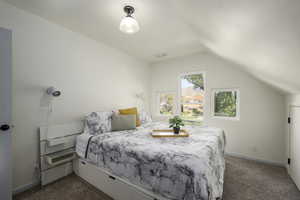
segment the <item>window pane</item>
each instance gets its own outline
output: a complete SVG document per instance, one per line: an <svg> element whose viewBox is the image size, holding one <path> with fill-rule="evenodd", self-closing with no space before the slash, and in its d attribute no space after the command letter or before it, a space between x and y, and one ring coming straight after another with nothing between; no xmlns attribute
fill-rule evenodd
<svg viewBox="0 0 300 200"><path fill-rule="evenodd" d="M159 101L159 106L160 104L159 111L161 115L173 115L174 113L174 96L176 95L172 94L160 94Z"/></svg>
<svg viewBox="0 0 300 200"><path fill-rule="evenodd" d="M199 122L203 121L203 111L204 89L204 81L203 74L192 74L190 75L185 75L181 77L181 115L184 120Z"/></svg>
<svg viewBox="0 0 300 200"><path fill-rule="evenodd" d="M182 108L181 116L183 120L189 121L202 122L203 120L203 106L200 104L182 104L181 110Z"/></svg>
<svg viewBox="0 0 300 200"><path fill-rule="evenodd" d="M228 117L236 117L237 115L237 91L218 91L220 92L215 92L215 96L214 109L214 114L215 116Z"/></svg>

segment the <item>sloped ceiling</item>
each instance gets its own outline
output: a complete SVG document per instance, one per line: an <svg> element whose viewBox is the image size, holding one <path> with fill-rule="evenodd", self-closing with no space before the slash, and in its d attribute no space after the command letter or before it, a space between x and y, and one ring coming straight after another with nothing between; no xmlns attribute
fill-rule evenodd
<svg viewBox="0 0 300 200"><path fill-rule="evenodd" d="M294 0L126 0L40 0L4 0L9 3L23 9L99 41L124 51L131 55L149 62L158 62L162 60L199 52L211 51L223 57L239 64L242 68L256 77L288 93L300 93L300 0ZM141 25L141 31L133 35L127 35L120 32L118 28L120 20L124 15L122 8L127 4L133 5L136 9L135 16ZM167 57L159 58L156 55L167 52Z"/></svg>

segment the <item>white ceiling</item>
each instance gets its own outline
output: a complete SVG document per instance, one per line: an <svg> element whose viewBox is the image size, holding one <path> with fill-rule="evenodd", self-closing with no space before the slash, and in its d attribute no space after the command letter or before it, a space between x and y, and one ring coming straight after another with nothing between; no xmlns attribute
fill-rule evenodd
<svg viewBox="0 0 300 200"><path fill-rule="evenodd" d="M223 57L240 64L242 68L258 78L284 91L291 93L300 93L300 0L294 0L117 0L17 0L4 0L7 2L25 10L29 11L42 17L99 41L124 51L131 55L149 62L153 62L203 51L211 51ZM140 24L141 30L137 34L131 35L122 34L119 30L120 19L124 16L122 7L126 4L134 5L136 11L135 15ZM158 58L154 55L167 53L166 58Z"/></svg>

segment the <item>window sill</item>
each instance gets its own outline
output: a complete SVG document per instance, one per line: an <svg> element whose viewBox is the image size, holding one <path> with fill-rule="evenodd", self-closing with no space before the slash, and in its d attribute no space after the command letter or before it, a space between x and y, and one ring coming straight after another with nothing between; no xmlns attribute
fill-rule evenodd
<svg viewBox="0 0 300 200"><path fill-rule="evenodd" d="M216 116L212 116L212 119L229 120L230 121L238 121L241 119L238 117L226 117Z"/></svg>
<svg viewBox="0 0 300 200"><path fill-rule="evenodd" d="M187 120L183 120L184 124L186 125L199 126L203 126L203 120L202 122L192 121Z"/></svg>

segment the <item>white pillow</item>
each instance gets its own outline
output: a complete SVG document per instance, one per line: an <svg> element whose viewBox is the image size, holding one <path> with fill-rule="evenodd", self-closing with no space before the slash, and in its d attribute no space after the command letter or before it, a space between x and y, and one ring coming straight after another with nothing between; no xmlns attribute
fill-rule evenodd
<svg viewBox="0 0 300 200"><path fill-rule="evenodd" d="M84 132L92 135L96 135L111 131L111 121L113 113L113 111L103 111L99 112L93 112L86 116L85 124L85 128Z"/></svg>

